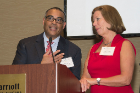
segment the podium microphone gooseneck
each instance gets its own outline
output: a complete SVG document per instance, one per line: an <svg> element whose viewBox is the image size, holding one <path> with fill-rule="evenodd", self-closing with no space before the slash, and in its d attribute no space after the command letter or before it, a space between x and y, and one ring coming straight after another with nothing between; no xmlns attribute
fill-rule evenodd
<svg viewBox="0 0 140 93"><path fill-rule="evenodd" d="M51 45L52 41L52 37L50 37L49 40L51 51L53 59L54 64L55 62L52 49Z"/></svg>

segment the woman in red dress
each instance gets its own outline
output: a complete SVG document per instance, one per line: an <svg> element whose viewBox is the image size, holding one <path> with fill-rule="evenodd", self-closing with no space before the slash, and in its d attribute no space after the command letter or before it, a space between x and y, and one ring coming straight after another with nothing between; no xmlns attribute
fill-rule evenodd
<svg viewBox="0 0 140 93"><path fill-rule="evenodd" d="M134 68L134 64L136 55L136 50L132 43L128 40L123 38L120 34L124 31L126 30L123 23L120 15L117 10L113 7L109 5L104 5L96 7L92 12L92 18L91 16L93 28L94 35L95 33L97 37L103 39L98 43L97 43L90 48L87 58L85 62L83 74L80 81L81 83L82 91L85 92L91 85L91 93L134 93L130 84L131 82Z"/></svg>

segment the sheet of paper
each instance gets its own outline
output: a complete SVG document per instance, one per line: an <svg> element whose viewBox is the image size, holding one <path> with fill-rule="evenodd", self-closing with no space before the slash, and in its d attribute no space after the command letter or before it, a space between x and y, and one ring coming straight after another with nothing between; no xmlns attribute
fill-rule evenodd
<svg viewBox="0 0 140 93"><path fill-rule="evenodd" d="M74 67L74 63L73 62L72 57L69 57L67 58L62 59L61 63L60 61L60 64L65 65L69 68L72 67Z"/></svg>

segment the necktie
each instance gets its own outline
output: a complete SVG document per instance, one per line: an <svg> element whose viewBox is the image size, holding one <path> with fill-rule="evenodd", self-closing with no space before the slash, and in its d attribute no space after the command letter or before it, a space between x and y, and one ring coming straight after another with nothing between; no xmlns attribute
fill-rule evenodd
<svg viewBox="0 0 140 93"><path fill-rule="evenodd" d="M48 41L47 40L48 46L47 44L46 53L50 48L51 50L50 45L50 42ZM50 50L49 56L51 53L51 52ZM52 45L53 43L54 42L51 43Z"/></svg>

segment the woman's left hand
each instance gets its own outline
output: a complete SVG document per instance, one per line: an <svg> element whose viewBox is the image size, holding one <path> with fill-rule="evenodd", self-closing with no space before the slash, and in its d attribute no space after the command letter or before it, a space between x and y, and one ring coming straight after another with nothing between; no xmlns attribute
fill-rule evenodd
<svg viewBox="0 0 140 93"><path fill-rule="evenodd" d="M90 86L90 84L87 80L87 78L83 78L80 80L82 91L82 92L86 92L87 88L88 90Z"/></svg>

